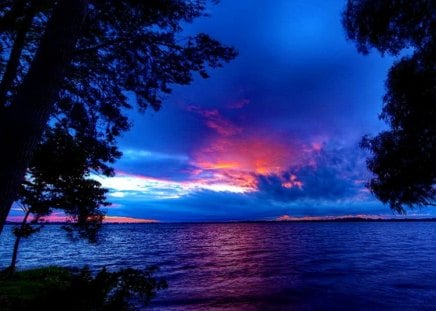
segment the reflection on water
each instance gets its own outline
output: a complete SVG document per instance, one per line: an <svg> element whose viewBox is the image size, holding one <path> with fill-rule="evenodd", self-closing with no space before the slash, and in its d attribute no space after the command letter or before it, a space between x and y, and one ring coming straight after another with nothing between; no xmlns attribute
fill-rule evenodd
<svg viewBox="0 0 436 311"><path fill-rule="evenodd" d="M52 264L72 266L86 264L93 268L105 266L111 269L127 266L140 267L158 263L161 268L161 275L168 280L170 288L159 295L152 305L152 310L369 310L436 310L436 222L400 223L293 223L187 224L107 225L104 229L102 243L97 246L89 246L85 243L69 243L58 226L47 226L39 235L24 242L19 257L18 268L24 268ZM12 246L11 226L7 226L0 241L0 267L8 264Z"/></svg>

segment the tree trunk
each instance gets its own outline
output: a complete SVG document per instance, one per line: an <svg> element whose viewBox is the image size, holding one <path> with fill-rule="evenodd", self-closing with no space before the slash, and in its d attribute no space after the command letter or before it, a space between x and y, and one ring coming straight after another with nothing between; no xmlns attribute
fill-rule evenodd
<svg viewBox="0 0 436 311"><path fill-rule="evenodd" d="M26 14L17 32L9 57L0 85L0 110L6 106L6 100L7 94L13 84L15 78L17 73L20 60L25 43L26 36L32 24L33 19L36 13L35 9L31 8Z"/></svg>
<svg viewBox="0 0 436 311"><path fill-rule="evenodd" d="M20 226L19 232L16 238L14 245L12 257L10 267L9 265L8 271L11 277L15 271L17 258L19 245L20 241L23 236L23 232L24 228L27 223L28 218L30 214L31 209L29 207L27 210Z"/></svg>
<svg viewBox="0 0 436 311"><path fill-rule="evenodd" d="M2 149L0 156L0 234L12 204L16 198L18 188L23 180L34 150L42 135L54 106L56 98L62 85L66 68L70 62L78 37L80 29L87 12L88 0L63 0L58 3L52 15L28 73L24 79L16 97L12 103L0 116L0 145Z"/></svg>

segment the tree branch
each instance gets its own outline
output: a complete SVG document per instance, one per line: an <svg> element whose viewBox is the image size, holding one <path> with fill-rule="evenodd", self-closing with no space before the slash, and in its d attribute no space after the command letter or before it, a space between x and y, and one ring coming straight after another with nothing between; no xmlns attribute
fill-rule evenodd
<svg viewBox="0 0 436 311"><path fill-rule="evenodd" d="M116 44L128 42L131 39L129 38L124 37L122 38L118 38L110 40L107 41L97 45L81 49L79 49L75 50L74 55L81 55L89 53L94 52L103 48L109 47Z"/></svg>

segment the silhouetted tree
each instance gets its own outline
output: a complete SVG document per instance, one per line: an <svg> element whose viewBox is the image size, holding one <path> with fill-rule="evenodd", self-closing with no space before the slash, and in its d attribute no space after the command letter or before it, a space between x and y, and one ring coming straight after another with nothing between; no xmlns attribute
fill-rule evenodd
<svg viewBox="0 0 436 311"><path fill-rule="evenodd" d="M0 153L0 232L31 160L34 151L50 119L55 116L66 122L72 122L69 117L79 115L90 137L102 144L108 143L113 152L117 152L115 145L115 137L128 128L128 122L122 110L130 107L126 94L131 93L135 98L139 108L144 109L149 105L158 110L162 103L163 95L171 92L171 84L190 84L196 71L203 78L208 77L207 67L219 67L236 56L234 49L222 45L204 33L182 37L182 24L203 15L208 0L152 0L148 1L128 0L113 1L109 0L96 0L58 1L6 0L0 2L0 70L2 77L0 84L0 144L4 152Z"/></svg>
<svg viewBox="0 0 436 311"><path fill-rule="evenodd" d="M100 207L109 205L105 195L108 190L101 188L101 184L89 177L91 173L101 173L109 177L110 173L105 164L99 165L92 164L97 160L108 157L104 150L97 151L98 147L89 148L86 141L80 140L80 136L72 136L64 128L56 127L45 132L42 142L37 147L26 175L26 179L19 191L19 203L23 208L24 216L20 226L14 228L15 240L11 263L9 269L12 274L15 268L20 240L28 237L40 229L40 223L55 210L62 211L68 218L67 224L63 226L71 237L76 233L79 238L87 238L90 242L96 242L98 233L101 226L104 214ZM33 218L29 224L28 220L31 214Z"/></svg>
<svg viewBox="0 0 436 311"><path fill-rule="evenodd" d="M396 0L385 1L373 0L349 0L343 15L343 24L347 32L348 38L355 41L360 52L368 53L372 47L384 53L400 57L389 71L386 87L386 94L383 99L384 103L380 118L389 124L391 130L385 131L374 137L363 137L362 147L369 150L371 154L367 161L368 168L375 174L368 184L369 189L384 203L389 204L392 209L401 213L405 212L404 207L424 206L435 205L436 190L435 186L436 176L436 113L436 2L431 0L404 1Z"/></svg>

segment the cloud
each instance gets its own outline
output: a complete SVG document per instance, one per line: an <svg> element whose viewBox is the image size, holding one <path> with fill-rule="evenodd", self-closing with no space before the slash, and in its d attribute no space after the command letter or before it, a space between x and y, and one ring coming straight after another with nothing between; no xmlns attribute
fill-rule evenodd
<svg viewBox="0 0 436 311"><path fill-rule="evenodd" d="M98 176L94 176L92 177L101 183L103 187L110 189L109 197L118 198L129 198L134 201L143 200L165 199L178 198L189 192L189 187L186 187L183 182L171 181L172 180L159 179L147 176L136 175L123 172L117 172L115 176L110 178Z"/></svg>
<svg viewBox="0 0 436 311"><path fill-rule="evenodd" d="M94 179L101 183L103 187L110 190L109 194L110 199L120 198L135 201L160 200L177 199L194 192L205 190L217 192L242 193L252 191L249 184L246 185L237 180L233 180L230 176L223 174L216 173L208 174L201 174L182 181L162 179L135 174L131 174L124 172L117 172L114 177L93 176Z"/></svg>
<svg viewBox="0 0 436 311"><path fill-rule="evenodd" d="M153 178L172 180L184 180L189 177L189 173L192 169L190 162L189 156L185 154L170 153L156 152L151 150L128 148L123 150L123 155L116 166L118 172L135 175L146 175Z"/></svg>
<svg viewBox="0 0 436 311"><path fill-rule="evenodd" d="M259 133L246 133L245 135L231 138L223 137L212 139L204 146L196 151L193 157L195 165L205 169L216 168L220 168L223 164L227 164L229 169L236 169L243 171L259 174L268 174L280 171L291 164L301 161L305 152L303 147L297 142L290 141L286 142L277 137L273 134L269 135L263 135Z"/></svg>
<svg viewBox="0 0 436 311"><path fill-rule="evenodd" d="M370 199L368 192L364 190L364 186L361 179L368 174L361 162L365 160L362 153L359 149L352 146L345 147L331 142L319 152L313 154L312 161L305 165L300 167L291 167L287 170L277 174L263 175L257 175L257 183L260 197L281 201L289 201L301 199L326 200L359 200Z"/></svg>
<svg viewBox="0 0 436 311"><path fill-rule="evenodd" d="M250 103L250 100L246 98L242 99L234 101L227 106L230 109L241 109L243 108Z"/></svg>
<svg viewBox="0 0 436 311"><path fill-rule="evenodd" d="M314 153L318 153L322 149L323 140L316 139L309 143L304 143L298 139L292 138L279 132L262 129L254 129L238 127L228 119L223 118L221 112L217 110L203 110L193 105L189 109L203 116L211 129L213 129L214 135L210 135L190 154L193 175L212 180L220 180L221 183L248 188L252 191L257 191L257 176L269 176L273 174L280 174L290 167L301 167L310 163ZM296 185L299 181L292 181ZM215 123L212 127L210 122ZM221 125L226 129L222 130Z"/></svg>
<svg viewBox="0 0 436 311"><path fill-rule="evenodd" d="M256 196L252 193L241 193L219 192L208 190L197 190L177 199L159 200L138 201L133 204L130 200L117 199L117 203L126 204L124 211L125 215L134 214L136 217L158 219L164 222L173 221L230 221L274 218L277 214L277 210L264 202L258 200ZM280 212L285 212L285 209L279 208Z"/></svg>
<svg viewBox="0 0 436 311"><path fill-rule="evenodd" d="M352 199L335 201L318 199L302 198L284 201L279 201L272 199L260 198L256 192L241 193L219 192L207 190L198 190L176 199L161 200L133 201L126 199L116 199L117 203L125 205L123 210L116 213L120 215L134 215L139 218L154 219L164 222L217 221L269 220L275 220L279 217L285 215L292 217L320 217L328 215L334 217L345 215L374 215L382 217L401 217L394 214L385 206L372 198L365 201L356 201ZM411 215L411 217L418 217L419 215Z"/></svg>
<svg viewBox="0 0 436 311"><path fill-rule="evenodd" d="M222 116L218 109L205 109L198 106L192 105L187 106L187 110L195 113L201 116L206 126L214 131L218 134L222 136L231 136L239 133L242 129L233 123Z"/></svg>
<svg viewBox="0 0 436 311"><path fill-rule="evenodd" d="M141 161L151 161L149 162L158 161L165 161L169 160L182 162L186 162L189 158L185 155L170 154L139 149L123 149L123 161L130 161L134 162Z"/></svg>
<svg viewBox="0 0 436 311"><path fill-rule="evenodd" d="M270 209L260 208L264 212L262 217L270 217L282 208L295 208L296 203L301 204L297 209L301 210L312 204L309 210L313 209L314 202L365 201L373 199L364 188L362 180L364 176L362 169L364 159L360 151L354 144L350 145L329 141L324 137L305 143L294 140L286 140L273 132L269 135L253 132L242 132L231 136L220 133L208 140L194 152L186 157L156 154L149 152L131 152L137 162L139 158L157 158L171 161L175 159L184 162L183 171L173 174L184 178L164 178L118 171L116 176L112 178L96 177L103 185L111 190L109 194L111 202L122 203L125 209L128 204L164 205L174 207L185 204L190 212L210 217L218 216L229 217L228 213L219 213L219 203L229 207L234 212L237 205L245 206L248 202L258 208L268 203ZM248 215L254 216L255 211L246 211ZM206 210L196 209L196 204Z"/></svg>

